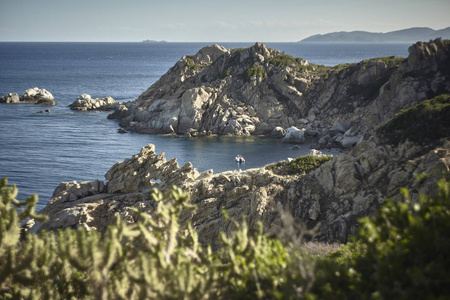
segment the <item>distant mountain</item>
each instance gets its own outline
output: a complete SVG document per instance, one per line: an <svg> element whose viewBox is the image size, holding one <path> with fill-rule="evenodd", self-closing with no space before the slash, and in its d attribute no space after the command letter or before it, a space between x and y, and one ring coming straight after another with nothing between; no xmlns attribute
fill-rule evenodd
<svg viewBox="0 0 450 300"><path fill-rule="evenodd" d="M325 34L319 34L311 36L300 41L301 42L342 42L376 42L380 43L401 42L408 42L413 43L419 41L428 41L440 37L444 39L450 39L450 27L439 30L435 30L425 27L417 27L395 31L384 33L376 33L363 31L341 32L336 32Z"/></svg>

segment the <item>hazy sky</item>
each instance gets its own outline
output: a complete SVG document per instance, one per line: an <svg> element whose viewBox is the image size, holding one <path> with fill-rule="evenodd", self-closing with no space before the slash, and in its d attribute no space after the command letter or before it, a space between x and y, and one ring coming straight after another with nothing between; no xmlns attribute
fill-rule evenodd
<svg viewBox="0 0 450 300"><path fill-rule="evenodd" d="M435 29L441 29L450 26L450 0L325 0L238 0L157 0L0 0L0 41L140 41L146 39L174 41L223 42L282 42L297 41L314 34L331 32L360 30L376 32L385 32L413 27L429 27Z"/></svg>

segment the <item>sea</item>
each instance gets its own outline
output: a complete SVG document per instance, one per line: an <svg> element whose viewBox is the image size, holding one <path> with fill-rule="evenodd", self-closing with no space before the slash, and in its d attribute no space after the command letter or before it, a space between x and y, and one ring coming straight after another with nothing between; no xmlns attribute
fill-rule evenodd
<svg viewBox="0 0 450 300"><path fill-rule="evenodd" d="M10 93L18 93L21 97L27 89L36 87L47 90L55 96L56 106L42 107L31 104L0 104L0 177L7 177L10 184L15 184L19 189L18 199L23 200L35 192L39 197L37 210L42 209L51 198L53 191L61 182L105 180L104 175L114 164L138 153L142 147L148 144L154 144L158 153L164 152L167 159L176 158L180 166L190 161L200 172L211 169L216 173L226 171L261 167L270 163L307 154L310 150L310 144L302 144L299 150L276 139L257 137L212 137L192 138L132 133L118 134L118 120L107 120L108 112L91 112L71 111L68 106L83 94L90 94L93 98L110 96L121 102L134 100L172 67L182 56L194 54L204 46L218 44L228 48L248 47L255 43L100 43L8 42L0 42L0 97ZM312 63L330 66L345 63L353 63L370 58L392 56L407 57L410 43L388 44L360 44L266 43L266 46L277 49L295 57L301 57ZM237 164L233 159L238 153L246 158L245 164ZM36 113L45 109L51 109L50 113ZM338 154L337 150L330 149L327 153Z"/></svg>

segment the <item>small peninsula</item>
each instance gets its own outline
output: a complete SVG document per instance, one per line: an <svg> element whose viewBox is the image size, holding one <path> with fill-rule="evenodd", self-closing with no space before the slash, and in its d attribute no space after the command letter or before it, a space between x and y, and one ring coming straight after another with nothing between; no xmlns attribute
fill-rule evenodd
<svg viewBox="0 0 450 300"><path fill-rule="evenodd" d="M450 38L450 27L439 30L435 30L425 27L416 27L384 33L366 32L368 31L335 32L324 34L317 34L301 40L298 42L305 43L356 43L360 42L363 43L413 43L417 41L424 41L433 40L437 38L448 39Z"/></svg>

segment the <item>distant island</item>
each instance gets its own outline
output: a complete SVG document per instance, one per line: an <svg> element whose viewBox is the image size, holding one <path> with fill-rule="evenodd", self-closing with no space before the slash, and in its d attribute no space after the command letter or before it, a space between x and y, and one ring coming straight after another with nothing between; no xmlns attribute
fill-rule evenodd
<svg viewBox="0 0 450 300"><path fill-rule="evenodd" d="M311 36L300 41L302 43L324 42L331 43L338 43L361 42L370 43L374 42L383 43L389 43L402 42L413 43L419 41L428 41L437 38L450 39L450 27L439 30L435 30L425 27L415 27L406 29L384 33L378 33L363 31L343 32L345 31L323 34L319 34Z"/></svg>
<svg viewBox="0 0 450 300"><path fill-rule="evenodd" d="M167 41L163 40L160 41L156 40L150 40L149 39L141 41L144 43L167 43Z"/></svg>

